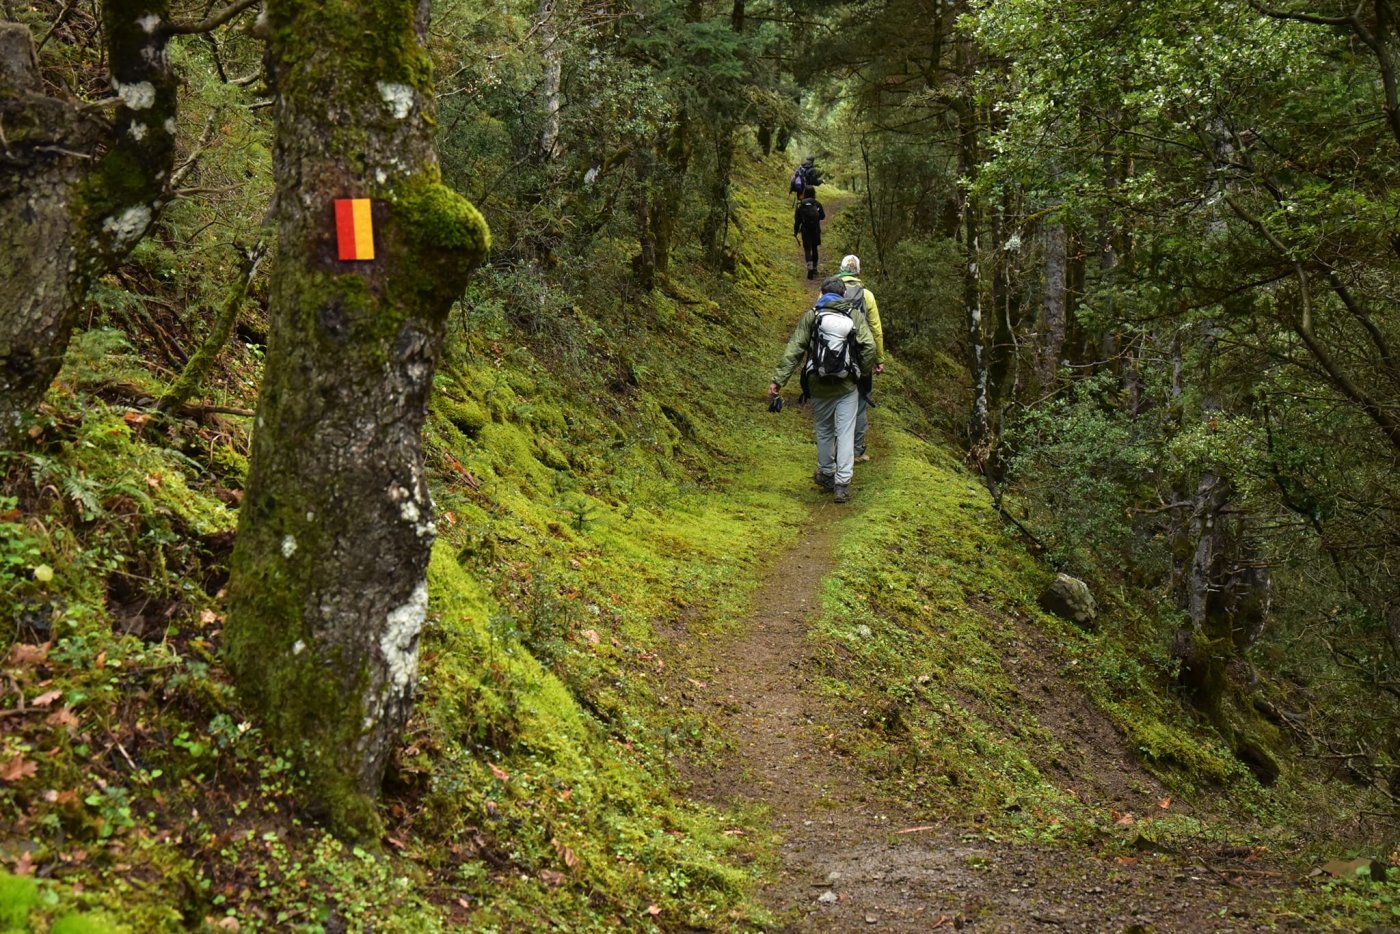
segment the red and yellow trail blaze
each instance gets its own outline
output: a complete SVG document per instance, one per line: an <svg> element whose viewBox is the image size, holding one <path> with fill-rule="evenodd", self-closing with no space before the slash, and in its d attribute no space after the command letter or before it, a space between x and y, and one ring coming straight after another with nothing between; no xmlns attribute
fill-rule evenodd
<svg viewBox="0 0 1400 934"><path fill-rule="evenodd" d="M371 209L371 201L367 199L336 199L335 212L339 259L343 261L350 260L374 260L374 248Z"/></svg>

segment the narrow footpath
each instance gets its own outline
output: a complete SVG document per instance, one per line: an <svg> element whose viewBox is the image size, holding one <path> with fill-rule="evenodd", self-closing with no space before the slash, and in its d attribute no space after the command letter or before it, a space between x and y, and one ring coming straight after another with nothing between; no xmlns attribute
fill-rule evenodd
<svg viewBox="0 0 1400 934"><path fill-rule="evenodd" d="M761 805L779 839L779 866L760 897L777 919L773 931L808 932L973 930L986 931L1240 932L1299 929L1269 909L1282 874L1239 868L1222 872L1219 862L1179 854L1107 859L1083 849L993 841L971 824L956 827L943 815L915 811L889 799L854 763L836 755L829 740L840 716L816 693L812 649L805 633L821 611L821 582L831 567L841 507L825 502L815 505L797 541L773 562L747 616L731 634L711 642L697 671L702 687L690 702L732 738L734 760L696 779L692 794L717 806ZM1107 764L1083 761L1086 777Z"/></svg>
<svg viewBox="0 0 1400 934"><path fill-rule="evenodd" d="M732 756L712 768L691 768L692 796L720 808L760 808L777 838L777 864L758 897L773 916L771 932L976 931L1237 932L1307 929L1277 909L1278 891L1293 884L1286 871L1248 860L1245 854L1214 851L1160 853L1149 845L1138 855L1104 855L1094 843L1043 845L989 834L976 813L940 814L893 800L854 760L837 752L836 738L860 717L822 694L817 646L808 633L822 619L822 584L832 569L843 526L860 519L862 491L880 483L881 463L858 464L853 503L838 507L810 483L811 462L793 463L790 507L807 513L791 546L768 561L746 616L720 636L674 633L676 657L697 689L680 692L692 712L707 719L726 737ZM1017 677L1027 709L1069 754L1052 779L1093 808L1139 809L1166 792L1142 767L1112 722L1075 687L1061 681L1056 651L1030 623L1007 620L1005 664ZM822 272L802 290L810 298L840 263L830 243L822 245ZM782 248L802 276L801 248L790 239ZM799 311L781 317L782 341ZM837 195L826 207L833 218L846 200ZM805 410L792 407L793 417L810 419Z"/></svg>

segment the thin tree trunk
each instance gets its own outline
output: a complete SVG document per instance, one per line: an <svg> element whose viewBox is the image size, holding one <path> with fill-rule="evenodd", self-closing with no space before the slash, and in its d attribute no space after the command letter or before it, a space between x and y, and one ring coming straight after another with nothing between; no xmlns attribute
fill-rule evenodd
<svg viewBox="0 0 1400 934"><path fill-rule="evenodd" d="M269 347L233 564L225 651L241 695L261 716L270 737L297 750L323 815L342 833L372 834L378 825L373 805L390 752L409 713L416 676L418 638L427 609L426 569L435 531L423 466L421 431L450 307L489 245L487 226L472 206L441 183L434 148L432 86L426 48L429 0L269 0L267 58L275 89L274 172L277 186L273 214L280 244L271 275ZM345 262L338 258L334 200L363 197L372 201L374 260Z"/></svg>
<svg viewBox="0 0 1400 934"><path fill-rule="evenodd" d="M1037 370L1037 378L1041 392L1050 392L1055 388L1057 371L1064 352L1067 322L1067 299L1068 295L1067 274L1068 260L1066 227L1058 221L1048 225L1046 229L1044 260L1044 288L1040 329L1040 342Z"/></svg>
<svg viewBox="0 0 1400 934"><path fill-rule="evenodd" d="M539 0L539 35L544 67L541 90L544 115L540 146L541 162L548 163L556 158L561 122L560 116L561 106L562 54L559 42L556 18L557 0Z"/></svg>
<svg viewBox="0 0 1400 934"><path fill-rule="evenodd" d="M632 260L633 277L643 291L649 291L654 287L657 270L657 256L655 226L651 215L655 201L649 189L655 183L654 174L655 154L649 147L638 146L633 157L637 185L634 207L639 245L638 253Z"/></svg>
<svg viewBox="0 0 1400 934"><path fill-rule="evenodd" d="M681 108L670 133L658 147L659 153L658 164L663 167L663 179L655 180L652 186L652 202L649 212L655 251L656 273L661 276L668 273L673 252L674 232L680 210L683 191L682 183L688 170L690 154L690 122L688 110Z"/></svg>
<svg viewBox="0 0 1400 934"><path fill-rule="evenodd" d="M168 412L180 409L200 388L209 375L219 354L228 341L237 322L238 315L253 279L266 253L266 241L260 240L245 258L244 269L228 292L211 331L199 348L190 358L180 375L156 404L159 410Z"/></svg>
<svg viewBox="0 0 1400 934"><path fill-rule="evenodd" d="M980 292L978 232L981 226L977 200L966 186L960 186L957 195L963 240L964 255L962 279L962 294L969 353L968 362L972 388L969 434L970 449L978 459L985 456L989 430L988 374ZM976 178L978 161L978 116L975 98L970 92L957 103L958 129L958 173L970 184ZM969 81L976 68L970 40L963 38L957 44L957 71Z"/></svg>
<svg viewBox="0 0 1400 934"><path fill-rule="evenodd" d="M724 262L724 251L730 205L730 180L734 151L734 132L732 124L725 120L716 130L715 144L716 150L716 162L710 194L710 205L702 229L701 239L705 246L707 261L710 267L716 270L721 270Z"/></svg>

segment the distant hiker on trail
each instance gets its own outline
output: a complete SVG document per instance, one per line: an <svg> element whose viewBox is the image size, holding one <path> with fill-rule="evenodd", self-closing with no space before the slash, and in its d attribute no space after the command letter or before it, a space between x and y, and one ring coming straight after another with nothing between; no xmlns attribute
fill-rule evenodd
<svg viewBox="0 0 1400 934"><path fill-rule="evenodd" d="M802 314L774 372L769 389L770 400L777 397L805 354L806 359L801 378L804 398L811 397L817 449L817 468L812 480L833 493L835 503L847 503L853 471L855 423L858 409L859 375L876 360L876 344L864 314L844 299L845 282L835 276L823 281L817 305Z"/></svg>
<svg viewBox="0 0 1400 934"><path fill-rule="evenodd" d="M814 190L811 186L804 188L802 200L795 207L793 232L795 237L800 236L802 241L807 269L807 279L815 279L818 262L818 248L821 242L821 223L825 218L825 213L821 204L816 200Z"/></svg>
<svg viewBox="0 0 1400 934"><path fill-rule="evenodd" d="M875 296L859 279L860 261L857 255L847 255L842 260L838 276L845 284L844 297L865 315L876 344L874 364L868 372L863 372L860 388L858 413L856 418L854 448L856 462L866 462L871 459L866 450L866 438L869 418L870 396L873 386L873 375L883 372L885 352L881 322Z"/></svg>
<svg viewBox="0 0 1400 934"><path fill-rule="evenodd" d="M809 155L805 159L803 163L796 168L790 181L789 191L801 197L807 188L814 189L823 183L820 174L814 163L814 157Z"/></svg>

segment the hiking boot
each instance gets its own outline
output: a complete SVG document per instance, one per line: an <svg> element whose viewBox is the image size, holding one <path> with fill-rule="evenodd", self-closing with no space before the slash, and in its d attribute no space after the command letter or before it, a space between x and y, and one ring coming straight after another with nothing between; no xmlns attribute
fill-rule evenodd
<svg viewBox="0 0 1400 934"><path fill-rule="evenodd" d="M849 501L850 493L849 484L838 484L834 486L834 503L845 503Z"/></svg>
<svg viewBox="0 0 1400 934"><path fill-rule="evenodd" d="M835 486L834 476L830 474L825 474L819 471L815 471L813 477L813 481L827 491L830 492L834 490Z"/></svg>
<svg viewBox="0 0 1400 934"><path fill-rule="evenodd" d="M807 279L810 280L814 279L815 275L815 268L809 266L807 272Z"/></svg>
<svg viewBox="0 0 1400 934"><path fill-rule="evenodd" d="M871 456L867 453L863 452L855 457L853 461L862 463L871 461Z"/></svg>

